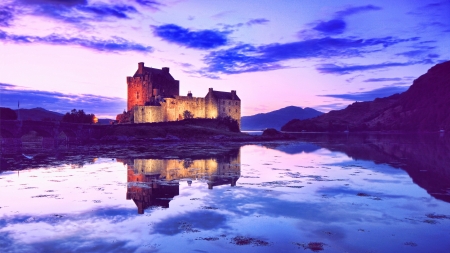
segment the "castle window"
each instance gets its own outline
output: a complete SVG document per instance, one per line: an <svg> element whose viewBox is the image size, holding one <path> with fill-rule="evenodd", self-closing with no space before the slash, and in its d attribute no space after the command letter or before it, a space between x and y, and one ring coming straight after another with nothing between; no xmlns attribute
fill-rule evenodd
<svg viewBox="0 0 450 253"><path fill-rule="evenodd" d="M231 109L229 109L229 112L231 112Z"/></svg>
<svg viewBox="0 0 450 253"><path fill-rule="evenodd" d="M231 101L230 100L229 105L231 105Z"/></svg>
<svg viewBox="0 0 450 253"><path fill-rule="evenodd" d="M136 98L139 99L139 92L136 92Z"/></svg>
<svg viewBox="0 0 450 253"><path fill-rule="evenodd" d="M238 112L237 108L236 110L236 114Z"/></svg>
<svg viewBox="0 0 450 253"><path fill-rule="evenodd" d="M238 105L238 102L236 102L235 105Z"/></svg>

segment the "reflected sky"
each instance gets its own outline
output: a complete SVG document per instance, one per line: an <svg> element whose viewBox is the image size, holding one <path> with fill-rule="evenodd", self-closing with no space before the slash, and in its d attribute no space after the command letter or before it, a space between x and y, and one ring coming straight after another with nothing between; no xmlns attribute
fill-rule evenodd
<svg viewBox="0 0 450 253"><path fill-rule="evenodd" d="M3 171L0 176L0 248L5 252L178 252L182 249L187 252L312 252L308 245L311 241L323 243L323 252L447 252L450 242L441 239L450 236L450 203L430 192L437 188L441 194L449 194L448 181L435 179L442 188L429 187L432 176L448 173L437 161L434 165L436 171L426 174L426 178L419 178L413 170L424 172L424 166L409 158L407 144L397 145L396 154L403 158L402 163L392 159L392 153L386 152L384 157L372 150L386 141L358 145L354 150L365 151L364 157L356 157L350 143L323 141L245 145L236 151L200 159L180 158L176 159L148 158L99 158L81 165L62 164L16 171ZM434 144L409 143L432 151ZM423 152L422 163L433 157L432 153ZM372 161L366 157L377 157ZM412 167L411 162L418 166Z"/></svg>

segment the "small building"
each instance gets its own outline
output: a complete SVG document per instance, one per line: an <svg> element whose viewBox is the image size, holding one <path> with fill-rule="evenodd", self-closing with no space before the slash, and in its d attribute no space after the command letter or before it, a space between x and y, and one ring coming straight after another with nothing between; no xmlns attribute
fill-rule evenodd
<svg viewBox="0 0 450 253"><path fill-rule="evenodd" d="M236 120L240 127L241 119L241 101L234 89L230 92L216 91L211 87L205 97L194 97L190 91L186 96L179 96L179 81L174 79L170 73L167 67L160 69L145 67L143 62L138 63L138 69L132 77L127 77L128 96L127 103L128 111L133 113L134 119L134 123L160 122L175 121L183 119L183 112L188 111L192 114L194 118L209 118L230 117Z"/></svg>

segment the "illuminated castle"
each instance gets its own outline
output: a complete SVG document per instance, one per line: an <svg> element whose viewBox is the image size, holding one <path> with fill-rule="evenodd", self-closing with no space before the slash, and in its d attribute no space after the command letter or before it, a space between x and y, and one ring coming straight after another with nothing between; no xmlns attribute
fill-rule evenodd
<svg viewBox="0 0 450 253"><path fill-rule="evenodd" d="M183 119L183 113L188 110L194 118L209 118L230 117L238 121L240 127L241 115L241 101L234 89L230 92L214 91L211 87L205 97L193 97L191 91L185 96L179 96L179 81L174 79L169 72L169 68L165 67L158 69L146 67L142 61L138 66L136 73L131 77L127 77L128 96L127 105L127 110L133 113L135 123L158 122L175 121Z"/></svg>

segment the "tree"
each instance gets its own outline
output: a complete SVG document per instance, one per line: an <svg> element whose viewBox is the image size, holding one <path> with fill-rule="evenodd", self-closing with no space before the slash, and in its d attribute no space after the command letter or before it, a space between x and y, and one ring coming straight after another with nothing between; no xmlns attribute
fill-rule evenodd
<svg viewBox="0 0 450 253"><path fill-rule="evenodd" d="M73 109L69 114L69 112L64 115L62 119L63 122L76 123L95 123L94 121L96 117L95 116L94 114L86 114L83 110L79 110Z"/></svg>
<svg viewBox="0 0 450 253"><path fill-rule="evenodd" d="M15 111L9 108L1 107L0 108L0 119L3 120L17 120L17 115Z"/></svg>
<svg viewBox="0 0 450 253"><path fill-rule="evenodd" d="M227 127L228 125L229 130L233 132L240 132L239 124L237 120L234 119L229 116L225 116L227 117L220 117L218 118L220 122L224 123Z"/></svg>
<svg viewBox="0 0 450 253"><path fill-rule="evenodd" d="M190 111L186 110L183 112L183 118L186 119L190 119L194 117L194 116Z"/></svg>

